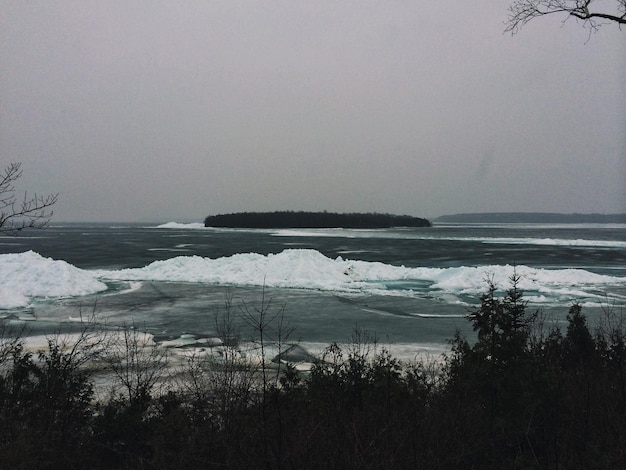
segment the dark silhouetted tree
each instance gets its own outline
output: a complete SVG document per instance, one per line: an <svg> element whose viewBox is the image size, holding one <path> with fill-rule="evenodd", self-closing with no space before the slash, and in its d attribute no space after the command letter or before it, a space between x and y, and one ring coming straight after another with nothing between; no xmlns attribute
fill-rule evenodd
<svg viewBox="0 0 626 470"><path fill-rule="evenodd" d="M506 23L505 31L514 34L519 31L521 27L536 18L548 15L560 15L564 17L564 21L570 18L583 21L583 26L588 28L592 31L597 31L603 24L615 23L620 26L626 24L626 0L514 0L509 9L509 17Z"/></svg>
<svg viewBox="0 0 626 470"><path fill-rule="evenodd" d="M16 196L15 182L22 176L21 163L10 163L0 175L0 233L9 233L14 234L27 228L41 228L48 223L53 214L51 208L56 202L58 198L58 194L52 194L45 196L35 194L30 196L25 191L23 199Z"/></svg>

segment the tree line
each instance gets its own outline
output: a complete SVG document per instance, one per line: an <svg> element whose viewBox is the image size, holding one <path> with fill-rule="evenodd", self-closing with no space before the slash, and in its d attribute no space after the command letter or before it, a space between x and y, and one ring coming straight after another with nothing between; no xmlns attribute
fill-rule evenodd
<svg viewBox="0 0 626 470"><path fill-rule="evenodd" d="M597 223L601 224L620 223L626 223L626 213L622 214L580 214L574 213L570 214L554 213L520 212L504 212L500 213L468 213L439 216L434 222L453 223L555 223L561 224L566 223L578 224L579 223Z"/></svg>
<svg viewBox="0 0 626 470"><path fill-rule="evenodd" d="M28 350L23 339L6 331L0 349L0 460L9 468L327 468L443 469L448 468L623 468L626 464L626 348L623 312L608 308L595 329L590 327L580 305L571 305L564 328L546 321L539 312L529 311L515 275L502 298L491 281L477 306L467 313L477 335L468 339L457 333L450 341L450 352L443 360L402 362L391 355L370 332L356 328L348 344L329 344L306 376L298 372L286 349L290 328L283 324L282 310L268 301L235 309L229 301L215 318L222 341L222 355L192 354L181 368L167 367L167 351L154 345L137 328L122 328L110 339L86 325L76 342L63 337L50 338L47 347L35 353ZM243 336L232 318L239 315L255 330L255 343L261 346L260 362L253 368L236 352ZM94 380L104 370L109 371L110 393L99 393ZM267 356L270 345L282 352L273 361Z"/></svg>

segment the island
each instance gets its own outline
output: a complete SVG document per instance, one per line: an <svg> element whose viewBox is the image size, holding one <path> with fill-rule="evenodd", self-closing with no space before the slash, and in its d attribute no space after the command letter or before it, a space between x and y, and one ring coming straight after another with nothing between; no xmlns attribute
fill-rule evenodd
<svg viewBox="0 0 626 470"><path fill-rule="evenodd" d="M292 211L276 211L274 212L247 212L213 215L207 216L204 222L205 227L230 228L262 228L266 229L283 228L333 228L370 229L400 227L430 227L431 223L427 219L404 215L399 215L372 213L343 213Z"/></svg>

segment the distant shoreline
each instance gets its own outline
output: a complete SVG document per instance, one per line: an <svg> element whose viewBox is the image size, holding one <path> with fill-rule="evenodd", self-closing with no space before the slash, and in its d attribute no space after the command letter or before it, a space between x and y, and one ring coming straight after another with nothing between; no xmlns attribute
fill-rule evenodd
<svg viewBox="0 0 626 470"><path fill-rule="evenodd" d="M381 214L375 213L345 213L290 211L279 211L275 212L249 212L213 215L205 218L205 227L248 228L264 228L268 229L285 228L349 228L366 229L400 227L429 227L433 225L426 219L404 215Z"/></svg>
<svg viewBox="0 0 626 470"><path fill-rule="evenodd" d="M445 223L566 223L626 223L626 214L582 214L574 213L570 214L556 213L524 212L500 212L496 213L471 213L446 215L435 218L432 222Z"/></svg>

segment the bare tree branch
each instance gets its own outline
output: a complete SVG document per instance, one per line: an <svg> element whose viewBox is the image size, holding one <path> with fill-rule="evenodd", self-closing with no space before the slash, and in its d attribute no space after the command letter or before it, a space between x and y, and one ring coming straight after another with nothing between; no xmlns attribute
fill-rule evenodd
<svg viewBox="0 0 626 470"><path fill-rule="evenodd" d="M29 228L41 228L47 225L53 214L51 207L57 202L58 194L52 194L45 196L35 194L30 197L26 191L23 197L18 200L14 183L22 176L21 163L18 162L9 164L0 175L0 233L16 234L22 230Z"/></svg>
<svg viewBox="0 0 626 470"><path fill-rule="evenodd" d="M626 25L626 0L604 0L600 2L596 0L514 0L509 9L509 16L506 22L505 32L516 33L525 25L533 19L547 15L558 14L566 15L564 21L571 17L584 21L582 25L595 33L603 24L616 23L621 29L621 25Z"/></svg>
<svg viewBox="0 0 626 470"><path fill-rule="evenodd" d="M148 403L154 388L163 377L164 372L168 369L169 357L167 350L160 349L149 333L138 331L134 325L123 325L116 335L109 336L109 341L104 359L115 376L117 380L116 386L121 386L131 403L144 406Z"/></svg>

